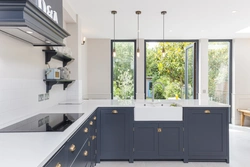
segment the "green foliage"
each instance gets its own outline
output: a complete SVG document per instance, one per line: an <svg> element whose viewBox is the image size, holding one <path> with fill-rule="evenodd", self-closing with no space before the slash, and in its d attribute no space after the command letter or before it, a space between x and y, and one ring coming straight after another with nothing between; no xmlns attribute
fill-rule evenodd
<svg viewBox="0 0 250 167"><path fill-rule="evenodd" d="M134 46L132 42L115 42L116 53L116 57L113 58L113 93L114 99L133 99L134 97L134 50Z"/></svg>
<svg viewBox="0 0 250 167"><path fill-rule="evenodd" d="M229 72L228 68L229 56L228 57L229 50L228 43L226 42L210 42L209 45L210 48L208 53L208 57L209 63L208 61L209 71L209 79L208 90L209 96L212 100L224 103L228 103L228 76Z"/></svg>
<svg viewBox="0 0 250 167"><path fill-rule="evenodd" d="M182 93L182 88L184 84L185 76L184 71L185 73L185 48L192 43L187 42L166 42L163 44L163 43L159 43L156 47L152 48L149 48L149 44L147 44L147 51L146 70L146 74L148 77L152 77L153 84L155 82L160 82L165 86L165 90L162 90L161 86L156 86L155 91L155 98L158 99L165 99L176 96L181 97ZM166 55L164 56L162 55L162 51L163 45L166 51Z"/></svg>

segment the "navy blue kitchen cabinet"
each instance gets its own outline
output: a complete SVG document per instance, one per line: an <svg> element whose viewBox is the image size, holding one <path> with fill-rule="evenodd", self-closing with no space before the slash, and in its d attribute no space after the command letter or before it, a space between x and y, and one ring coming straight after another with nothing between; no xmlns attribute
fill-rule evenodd
<svg viewBox="0 0 250 167"><path fill-rule="evenodd" d="M183 122L174 122L168 121L170 122L160 123L159 122L159 127L158 131L159 137L159 155L167 159L183 159L184 155L183 136L184 138L183 131Z"/></svg>
<svg viewBox="0 0 250 167"><path fill-rule="evenodd" d="M62 147L51 159L45 166L46 167L91 167L95 166L96 160L96 152L97 144L96 140L97 136L96 131L97 133L97 112L94 112L81 126L68 140Z"/></svg>
<svg viewBox="0 0 250 167"><path fill-rule="evenodd" d="M66 151L67 153L65 146L63 146L51 159L44 167L62 167L67 166L67 158Z"/></svg>
<svg viewBox="0 0 250 167"><path fill-rule="evenodd" d="M229 162L229 121L228 112L229 112L228 108L221 107L219 108L211 107L213 108L199 108L196 107L192 108L184 108L185 131L184 136L184 142L185 140L184 146L186 150L185 155L185 162L192 161L223 161Z"/></svg>
<svg viewBox="0 0 250 167"><path fill-rule="evenodd" d="M100 162L100 160L110 159L115 160L115 159L124 160L128 160L132 161L132 133L134 117L134 108L130 107L118 107L116 108L99 108L98 113L99 122L98 131L98 135L97 139L98 141L97 145L98 145L97 149L98 151L97 162Z"/></svg>
<svg viewBox="0 0 250 167"><path fill-rule="evenodd" d="M166 122L150 121L135 121L134 124L134 151L133 158L136 159L183 159L184 155L183 150L183 122L181 121L170 121Z"/></svg>
<svg viewBox="0 0 250 167"><path fill-rule="evenodd" d="M90 151L90 143L89 138L82 147L73 163L69 166L72 167L89 167L91 156Z"/></svg>
<svg viewBox="0 0 250 167"><path fill-rule="evenodd" d="M158 133L157 131L158 127L158 123L142 122L137 121L139 122L134 123L134 149L133 147L134 153L133 158L136 159L153 159L158 156Z"/></svg>

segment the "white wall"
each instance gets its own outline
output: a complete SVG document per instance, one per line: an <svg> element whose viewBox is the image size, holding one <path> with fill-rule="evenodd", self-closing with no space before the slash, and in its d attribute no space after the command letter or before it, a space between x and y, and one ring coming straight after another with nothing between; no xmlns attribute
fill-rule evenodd
<svg viewBox="0 0 250 167"><path fill-rule="evenodd" d="M250 108L250 73L249 75L250 67L249 69L250 61L250 39L234 39L233 42L233 62L232 60L233 66L233 83L232 100L233 104L232 105L232 120L233 124L240 124L240 115L237 109L242 108ZM250 121L249 117L245 117L245 125L250 125Z"/></svg>
<svg viewBox="0 0 250 167"><path fill-rule="evenodd" d="M209 100L208 99L208 39L200 39L199 42L199 99Z"/></svg>
<svg viewBox="0 0 250 167"><path fill-rule="evenodd" d="M72 58L73 56L75 60L71 63L68 66L71 72L71 79L73 79L75 80L73 84L68 88L67 93L68 91L67 98L67 99L72 100L77 100L82 99L82 54L82 49L81 42L82 44L81 25L81 19L77 16L76 18L77 22L75 23L66 24L67 28L67 30L70 34L70 35L67 39L67 47L71 48L71 49L73 53Z"/></svg>
<svg viewBox="0 0 250 167"><path fill-rule="evenodd" d="M91 99L110 99L111 97L111 50L111 46L110 39L88 39L87 43L88 47L87 50L88 68L87 66L88 76L87 78L88 82L88 98Z"/></svg>
<svg viewBox="0 0 250 167"><path fill-rule="evenodd" d="M137 69L136 67L137 72L136 77L137 75L136 82L137 82L136 89L137 93L136 91L136 99L143 99L145 98L144 91L144 62L145 57L144 56L144 39L140 39L139 45L140 47L140 57L136 59L137 63L136 62L137 66Z"/></svg>
<svg viewBox="0 0 250 167"><path fill-rule="evenodd" d="M88 39L86 39L86 41L84 45L82 45L81 49L82 47L82 98L84 99L88 99L88 55L87 51L88 45Z"/></svg>
<svg viewBox="0 0 250 167"><path fill-rule="evenodd" d="M38 94L42 94L46 93L46 86L43 81L44 77L44 71L47 67L45 64L45 55L43 51L42 52L43 47L34 47L31 45L15 39L0 33L0 100L0 126L19 118L25 116L26 114L39 111L39 110L47 108L56 104L60 101L64 101L66 98L66 93L63 89L62 85L55 85L50 92L50 99L46 101L38 102ZM50 63L51 68L62 66L62 63L56 60L52 60Z"/></svg>

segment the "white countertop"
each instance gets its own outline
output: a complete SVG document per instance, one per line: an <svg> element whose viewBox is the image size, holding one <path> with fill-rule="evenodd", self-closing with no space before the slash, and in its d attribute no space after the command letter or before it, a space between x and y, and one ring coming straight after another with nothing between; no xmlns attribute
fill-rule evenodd
<svg viewBox="0 0 250 167"><path fill-rule="evenodd" d="M16 166L25 167L42 167L56 152L69 138L96 109L98 107L134 107L138 103L143 103L151 101L139 100L128 100L124 101L110 100L84 100L81 104L77 105L57 105L48 109L40 111L39 113L83 113L85 114L63 132L44 132L10 133L0 133L0 166L12 167ZM154 102L165 103L174 102L178 104L183 107L229 107L229 105L222 104L214 102L201 100L157 100ZM29 117L38 114L37 112L33 114L26 117ZM22 120L16 120L17 122Z"/></svg>

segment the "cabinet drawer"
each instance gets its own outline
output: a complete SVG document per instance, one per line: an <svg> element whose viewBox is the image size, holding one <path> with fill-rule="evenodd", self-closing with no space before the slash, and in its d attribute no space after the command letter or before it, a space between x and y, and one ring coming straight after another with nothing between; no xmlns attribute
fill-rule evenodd
<svg viewBox="0 0 250 167"><path fill-rule="evenodd" d="M76 157L80 150L83 145L90 136L91 126L90 128L89 121L88 121L83 125L82 125L78 131L69 139L66 145L67 150L68 154L68 164L71 164Z"/></svg>
<svg viewBox="0 0 250 167"><path fill-rule="evenodd" d="M66 153L65 146L63 146L52 158L44 167L67 167L66 162Z"/></svg>
<svg viewBox="0 0 250 167"><path fill-rule="evenodd" d="M83 147L81 149L75 160L71 165L71 167L86 167L88 163L89 164L90 162L90 156L91 158L90 149L90 142L91 141L87 140Z"/></svg>

